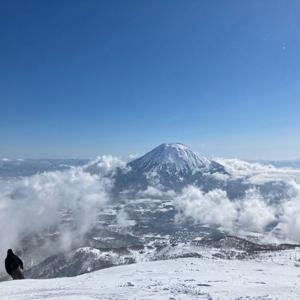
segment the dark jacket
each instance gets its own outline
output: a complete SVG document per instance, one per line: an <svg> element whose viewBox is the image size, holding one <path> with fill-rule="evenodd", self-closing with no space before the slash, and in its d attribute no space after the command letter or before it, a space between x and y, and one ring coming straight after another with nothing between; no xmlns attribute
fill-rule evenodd
<svg viewBox="0 0 300 300"><path fill-rule="evenodd" d="M21 259L16 255L15 255L11 249L10 248L7 252L7 256L5 260L5 268L8 274L12 275L12 272L19 268L23 269L23 263Z"/></svg>

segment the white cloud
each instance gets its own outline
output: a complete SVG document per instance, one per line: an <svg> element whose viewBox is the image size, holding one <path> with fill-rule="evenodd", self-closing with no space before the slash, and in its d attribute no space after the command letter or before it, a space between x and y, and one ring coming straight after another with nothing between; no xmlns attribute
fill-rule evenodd
<svg viewBox="0 0 300 300"><path fill-rule="evenodd" d="M267 225L276 220L275 212L276 212L273 206L269 205L265 202L263 198L255 189L250 189L252 190L247 191L244 199L240 203L239 211L238 224L239 228L247 231L260 232L264 232Z"/></svg>
<svg viewBox="0 0 300 300"><path fill-rule="evenodd" d="M121 209L117 214L116 219L117 225L123 228L130 227L128 226L133 226L135 225L135 221L130 219L127 213L124 209Z"/></svg>
<svg viewBox="0 0 300 300"><path fill-rule="evenodd" d="M292 186L294 196L290 199L286 201L283 201L281 209L281 213L278 226L277 227L284 236L294 241L300 242L300 186L298 183L294 182Z"/></svg>
<svg viewBox="0 0 300 300"><path fill-rule="evenodd" d="M88 164L88 165L84 167L84 171L85 170L94 174L97 174L101 176L111 176L115 171L118 167L121 168L125 168L126 166L126 162L117 157L116 157L109 155L105 155L97 157L94 161L93 161Z"/></svg>
<svg viewBox="0 0 300 300"><path fill-rule="evenodd" d="M219 158L215 160L223 165L228 173L235 178L239 178L244 179L251 183L256 184L261 184L272 181L283 181L300 180L300 169L290 168L277 168L271 165L256 163L252 163L244 161L237 159L225 159Z"/></svg>
<svg viewBox="0 0 300 300"><path fill-rule="evenodd" d="M280 202L272 202L262 196L257 190L253 189L248 190L244 198L233 201L228 198L225 191L217 189L205 193L196 187L190 186L184 189L181 194L174 198L174 204L178 211L176 218L178 222L185 218L192 219L195 223L217 226L221 226L233 233L244 232L268 233L268 225L275 224L277 229L270 232L280 234L283 239L296 242L300 242L300 185L295 182L291 186L291 192L292 198L284 199Z"/></svg>
<svg viewBox="0 0 300 300"><path fill-rule="evenodd" d="M232 228L237 217L237 210L234 203L229 200L225 191L217 189L209 192L205 194L199 189L193 186L190 186L183 189L182 194L175 198L175 205L179 211L179 218L183 215L187 217L191 218L196 222L204 224L215 225L219 225L226 228Z"/></svg>
<svg viewBox="0 0 300 300"><path fill-rule="evenodd" d="M15 248L26 235L38 233L54 228L60 233L60 239L56 251L65 249L71 245L73 241L77 241L83 237L95 220L97 213L108 201L108 192L111 186L111 180L102 178L97 175L92 175L86 172L81 168L75 168L65 171L48 172L7 182L1 182L0 193L0 234L1 238L0 249L0 255L3 256L8 248ZM61 221L68 219L72 220L72 226L68 226L66 223Z"/></svg>

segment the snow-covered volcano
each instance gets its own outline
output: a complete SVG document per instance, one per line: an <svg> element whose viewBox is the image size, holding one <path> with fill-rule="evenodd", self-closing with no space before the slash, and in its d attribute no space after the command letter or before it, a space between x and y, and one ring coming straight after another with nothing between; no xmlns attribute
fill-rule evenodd
<svg viewBox="0 0 300 300"><path fill-rule="evenodd" d="M216 173L227 174L224 167L218 163L205 157L200 156L183 144L179 143L164 143L155 148L141 157L128 163L125 171L121 170L117 173L116 180L116 189L119 191L127 190L134 191L146 190L149 186L155 186L161 189L166 189L179 190L189 184L194 184L208 189L216 186L216 179L212 175Z"/></svg>
<svg viewBox="0 0 300 300"><path fill-rule="evenodd" d="M170 172L185 173L194 172L205 169L209 170L212 166L212 161L211 161L205 157L199 156L185 145L180 143L164 143L155 148L143 156L135 160L129 164L130 167L141 170L145 172L153 172L162 170L166 170Z"/></svg>

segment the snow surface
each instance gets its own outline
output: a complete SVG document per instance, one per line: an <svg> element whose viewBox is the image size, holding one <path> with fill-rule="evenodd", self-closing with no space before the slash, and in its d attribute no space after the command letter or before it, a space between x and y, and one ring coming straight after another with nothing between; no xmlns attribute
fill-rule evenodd
<svg viewBox="0 0 300 300"><path fill-rule="evenodd" d="M291 250L262 255L255 259L243 260L232 260L200 258L182 258L171 260L141 263L110 268L71 278L62 278L42 280L34 280L10 281L0 283L0 300L59 299L72 299L77 300L88 299L199 299L228 300L232 299L239 300L275 300L300 299L300 267L299 260L300 254L299 250Z"/></svg>

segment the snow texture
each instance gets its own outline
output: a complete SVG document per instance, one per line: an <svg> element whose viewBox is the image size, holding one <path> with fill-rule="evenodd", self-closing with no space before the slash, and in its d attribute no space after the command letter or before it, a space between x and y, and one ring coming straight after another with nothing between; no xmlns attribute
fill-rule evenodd
<svg viewBox="0 0 300 300"><path fill-rule="evenodd" d="M300 254L299 250L291 250L262 255L254 260L232 260L201 258L182 258L164 261L148 262L116 267L94 272L71 278L66 278L39 280L10 281L0 283L0 300L57 299L73 300L90 299L173 299L240 300L275 300L300 299L300 289L299 285L300 275L300 267L299 262Z"/></svg>

